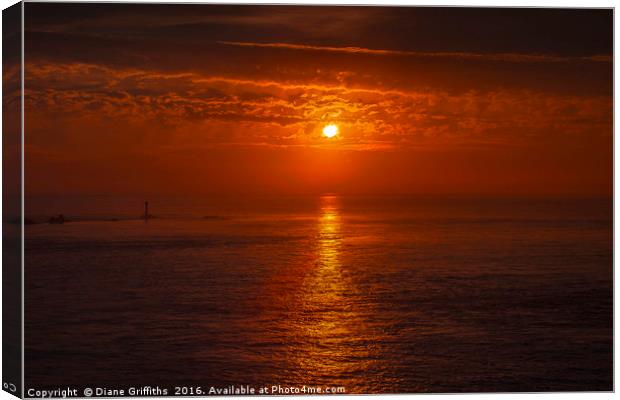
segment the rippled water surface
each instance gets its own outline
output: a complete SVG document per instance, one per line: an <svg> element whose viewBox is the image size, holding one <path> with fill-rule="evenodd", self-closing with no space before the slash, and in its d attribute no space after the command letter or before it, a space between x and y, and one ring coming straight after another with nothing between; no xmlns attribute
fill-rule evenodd
<svg viewBox="0 0 620 400"><path fill-rule="evenodd" d="M142 200L103 198L29 199L26 208L35 223L60 212L73 221L62 225L36 224L26 226L26 387L156 385L305 385L344 386L349 393L612 390L612 232L611 201L529 201L449 200L323 196L319 197L190 202L181 200L149 199L155 217L147 222L140 219Z"/></svg>

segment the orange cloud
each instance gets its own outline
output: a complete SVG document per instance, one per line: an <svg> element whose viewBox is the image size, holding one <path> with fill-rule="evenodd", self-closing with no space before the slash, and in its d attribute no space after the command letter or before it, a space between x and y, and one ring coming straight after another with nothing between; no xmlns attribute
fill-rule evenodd
<svg viewBox="0 0 620 400"><path fill-rule="evenodd" d="M166 126L195 125L198 133L212 121L250 122L257 126L280 126L271 136L254 134L256 129L249 129L241 141L247 144L263 143L299 145L313 145L320 137L319 126L330 121L342 124L344 145L375 144L383 146L458 145L485 143L521 144L557 132L567 135L609 134L611 130L611 99L604 96L578 96L554 95L528 90L470 91L458 94L435 90L401 91L385 90L380 87L351 88L346 86L321 83L309 84L209 76L195 73L175 73L130 69L118 69L88 64L28 64L26 97L28 111L35 113L53 113L57 118L90 115L94 118L112 118L118 121L149 121ZM214 143L230 140L212 138ZM233 126L228 132L239 130Z"/></svg>

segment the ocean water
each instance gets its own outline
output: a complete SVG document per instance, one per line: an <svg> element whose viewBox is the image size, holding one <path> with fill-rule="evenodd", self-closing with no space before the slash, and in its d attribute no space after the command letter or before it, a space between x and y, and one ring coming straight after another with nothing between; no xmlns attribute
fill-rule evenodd
<svg viewBox="0 0 620 400"><path fill-rule="evenodd" d="M152 220L140 220L144 199L104 197L27 198L27 217L37 223L62 212L71 222L60 225L43 223L26 225L25 374L26 388L87 387L125 388L139 385L221 387L230 385L342 387L348 393L387 393L612 390L613 225L611 200L489 200L406 197L352 197L330 195L315 197L184 199L149 198Z"/></svg>

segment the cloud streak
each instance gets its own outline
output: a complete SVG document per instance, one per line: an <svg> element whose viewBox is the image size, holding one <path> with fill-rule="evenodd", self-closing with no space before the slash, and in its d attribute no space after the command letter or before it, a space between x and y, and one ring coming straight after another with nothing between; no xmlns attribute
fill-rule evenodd
<svg viewBox="0 0 620 400"><path fill-rule="evenodd" d="M612 62L612 57L607 55L600 55L572 57L542 54L498 53L447 52L432 52L410 51L378 49L374 49L359 47L344 47L320 46L304 44L282 43L235 42L233 41L218 41L218 43L230 46L280 49L302 51L328 52L380 56L398 56L424 58L449 59L479 61L520 63L557 63L581 61L592 62L603 62L607 63Z"/></svg>

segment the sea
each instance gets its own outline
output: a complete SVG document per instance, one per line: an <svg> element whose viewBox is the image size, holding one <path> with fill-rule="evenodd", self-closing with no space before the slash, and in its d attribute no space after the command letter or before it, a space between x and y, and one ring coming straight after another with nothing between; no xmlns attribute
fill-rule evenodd
<svg viewBox="0 0 620 400"><path fill-rule="evenodd" d="M26 198L25 255L25 388L40 390L60 387L122 389L149 386L187 393L234 387L268 388L269 394L353 393L431 393L613 391L613 205L611 199L492 199L416 196L346 196L328 194L319 196L156 197L84 196L43 196ZM50 224L47 220L62 213L65 224ZM148 201L150 218L144 219L144 201Z"/></svg>

